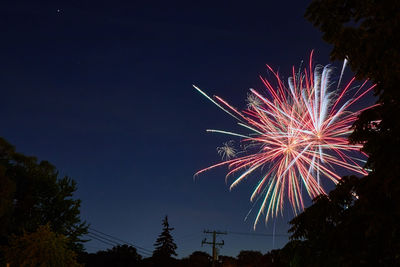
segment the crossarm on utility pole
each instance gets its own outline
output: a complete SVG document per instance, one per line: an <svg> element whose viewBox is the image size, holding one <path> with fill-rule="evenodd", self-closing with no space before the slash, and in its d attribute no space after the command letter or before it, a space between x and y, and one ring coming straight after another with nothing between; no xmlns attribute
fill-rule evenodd
<svg viewBox="0 0 400 267"><path fill-rule="evenodd" d="M224 244L224 243L223 239L222 242L216 242L216 236L219 235L226 235L227 233L228 232L212 231L208 230L204 230L204 233L209 234L213 234L213 240L212 242L208 242L205 238L202 242L202 246L204 244L208 244L212 245L212 259L213 259L212 263L212 267L215 267L215 264L217 260L217 251L216 246L221 246L221 248Z"/></svg>

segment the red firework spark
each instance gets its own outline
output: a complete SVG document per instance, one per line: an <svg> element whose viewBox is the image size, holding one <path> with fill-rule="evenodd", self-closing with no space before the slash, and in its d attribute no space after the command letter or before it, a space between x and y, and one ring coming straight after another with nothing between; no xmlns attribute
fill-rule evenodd
<svg viewBox="0 0 400 267"><path fill-rule="evenodd" d="M356 119L358 114L366 109L353 112L348 109L362 97L373 89L375 85L365 89L367 80L360 86L353 86L355 77L342 88L339 88L340 78L337 87L332 90L334 84L331 80L332 70L330 66L312 68L312 52L308 67L296 74L294 66L287 87L277 73L271 67L267 65L277 81L275 88L267 79L260 77L267 90L269 97L253 89L249 95L247 109L240 112L223 99L217 96L213 99L196 86L193 86L208 99L231 116L238 120L238 124L251 131L247 134L241 134L220 130L206 130L210 132L216 132L241 137L246 148L238 153L236 149L232 147L232 142L224 143L224 147L219 147L218 151L226 160L197 172L196 175L217 167L226 165L230 168L225 178L238 174L230 186L232 188L258 169L266 169L261 176L259 182L251 196L251 201L261 196L262 202L254 223L255 227L262 213L266 212L266 222L271 217L277 216L278 212L282 210L286 195L295 213L304 209L301 186L302 183L311 199L320 194L326 194L320 183L320 176L337 183L341 178L335 171L335 166L363 175L368 174L361 165L365 160L351 155L357 153L365 159L366 155L359 151L362 145L356 144L349 144L347 137L352 131L351 126ZM350 92L358 88L354 94Z"/></svg>

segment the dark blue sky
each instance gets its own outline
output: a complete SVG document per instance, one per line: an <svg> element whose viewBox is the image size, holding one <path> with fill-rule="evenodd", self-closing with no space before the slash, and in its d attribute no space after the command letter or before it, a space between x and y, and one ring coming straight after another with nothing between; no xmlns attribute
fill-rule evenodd
<svg viewBox="0 0 400 267"><path fill-rule="evenodd" d="M259 1L263 4L247 3L235 4L231 2L194 4L189 1L184 5L162 1L125 1L9 1L1 6L0 81L2 100L0 107L1 130L0 135L16 146L18 151L54 163L63 175L67 175L79 182L76 197L82 199L82 215L94 228L152 250L154 241L161 230L161 219L168 213L178 248L179 258L197 250L209 251L210 247L200 247L204 228L241 232L252 232L254 213L244 222L244 218L252 205L248 200L257 177L250 178L230 192L224 180L225 168L204 174L194 181L193 174L198 170L220 160L215 149L228 137L205 133L206 128L234 129L234 121L194 90L191 85L195 83L210 94L218 94L236 106L243 107L248 88L263 88L258 75L268 76L265 64L269 64L283 75L289 75L292 65L299 66L301 59L307 59L312 48L316 50L316 63L328 64L330 47L321 40L321 34L302 17L309 1ZM265 252L272 248L272 239L268 237L231 235L223 236L225 243L220 254L235 255L243 248ZM276 233L286 233L292 214L288 207L285 217L276 220ZM261 221L255 233L272 233L273 223L266 225ZM88 252L108 247L96 241L87 242ZM275 247L282 247L288 238L276 237Z"/></svg>

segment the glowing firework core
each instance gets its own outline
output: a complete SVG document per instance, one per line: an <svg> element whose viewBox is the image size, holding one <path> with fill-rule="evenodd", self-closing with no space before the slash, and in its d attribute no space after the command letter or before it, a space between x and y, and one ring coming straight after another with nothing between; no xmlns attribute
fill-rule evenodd
<svg viewBox="0 0 400 267"><path fill-rule="evenodd" d="M329 66L312 68L312 52L308 68L296 74L293 66L292 75L288 80L288 87L282 82L278 74L271 67L267 66L276 79L277 84L274 88L268 80L261 78L267 90L269 97L251 88L247 98L247 109L240 112L218 96L213 99L196 86L193 87L220 108L238 121L239 125L251 131L248 135L219 130L206 130L210 132L216 132L243 138L242 142L246 144L244 150L238 152L231 141L216 149L225 161L199 171L195 175L220 166L227 165L230 169L226 177L240 173L230 186L231 189L257 169L263 169L259 182L251 197L251 201L261 198L262 202L254 223L254 228L262 213L266 211L266 220L277 215L283 208L284 198L288 199L295 213L303 209L302 187L304 187L308 195L313 198L320 194L326 194L320 183L321 175L335 183L340 180L340 176L334 172L334 167L340 167L359 174L366 175L365 171L360 164L366 161L352 155L356 153L360 154L361 145L348 143L347 137L351 132L350 127L362 110L355 112L350 111L349 107L374 88L372 86L363 91L366 81L360 86L353 86L354 78L341 90L337 84L336 90L330 91L333 84L330 79L332 70ZM237 157L239 153L244 156ZM350 93L356 89L356 93Z"/></svg>

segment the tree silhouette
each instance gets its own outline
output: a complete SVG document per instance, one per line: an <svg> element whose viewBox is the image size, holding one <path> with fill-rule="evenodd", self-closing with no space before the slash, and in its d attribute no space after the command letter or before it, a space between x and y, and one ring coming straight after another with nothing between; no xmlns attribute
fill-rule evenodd
<svg viewBox="0 0 400 267"><path fill-rule="evenodd" d="M200 267L207 267L211 266L212 258L208 253L201 251L194 251L193 253L188 256L188 257L181 260L180 266Z"/></svg>
<svg viewBox="0 0 400 267"><path fill-rule="evenodd" d="M370 109L363 111L353 126L354 131L350 137L350 142L363 144L363 150L369 157L367 164L369 175L362 178L350 177L344 178L328 196L322 196L315 199L313 205L291 221L292 240L283 250L285 255L290 255L291 259L290 264L304 266L400 266L400 158L398 154L400 147L400 74L400 45L398 41L400 30L400 1L380 0L313 0L304 16L323 32L323 39L334 46L330 56L334 60L347 58L357 78L368 79L376 84L375 93L378 97L377 105Z"/></svg>
<svg viewBox="0 0 400 267"><path fill-rule="evenodd" d="M260 262L263 256L263 255L261 252L257 251L245 250L241 250L237 257L238 265L238 266L243 267L253 267L260 266Z"/></svg>
<svg viewBox="0 0 400 267"><path fill-rule="evenodd" d="M131 266L129 267L138 266L142 266L141 263L142 258L137 252L136 248L128 245L119 245L105 251L99 251L96 253L87 254L89 253L82 253L80 256L80 260L84 263L86 267L106 267L111 266L120 267Z"/></svg>
<svg viewBox="0 0 400 267"><path fill-rule="evenodd" d="M398 41L400 29L400 1L386 0L331 0L327 1L321 0L313 0L304 16L322 31L324 40L333 45L331 60L343 60L347 58L350 66L359 79L369 79L377 85L374 89L377 96L379 105L363 112L354 126L354 132L351 136L352 142L359 142L364 144L363 150L369 155L368 168L378 171L384 171L388 168L399 174L400 166L398 158L400 122L395 116L400 114L400 92L399 88L400 78L400 45Z"/></svg>
<svg viewBox="0 0 400 267"><path fill-rule="evenodd" d="M68 249L68 241L66 237L52 232L49 225L47 225L38 227L37 231L32 233L25 233L21 236L14 236L11 238L9 246L2 248L4 249L6 262L13 266L21 266L32 267L37 266L46 267L48 266L73 267L83 266L76 262L76 255L72 250Z"/></svg>
<svg viewBox="0 0 400 267"><path fill-rule="evenodd" d="M14 147L4 139L0 137L0 245L7 245L11 234L22 235L24 231L28 233L35 232L39 226L49 224L53 232L68 237L69 247L77 251L83 250L80 237L87 232L87 227L86 223L81 221L80 214L80 200L71 198L76 190L76 182L68 177L64 177L60 178L57 169L47 161L38 161L35 157L27 156L16 152Z"/></svg>
<svg viewBox="0 0 400 267"><path fill-rule="evenodd" d="M166 215L162 223L163 227L163 229L161 233L157 239L155 245L154 243L155 249L153 253L153 258L162 259L167 259L172 257L173 256L177 256L177 254L175 251L177 248L176 244L174 243L173 238L170 232L171 231L175 229L170 227L169 228L168 217Z"/></svg>

